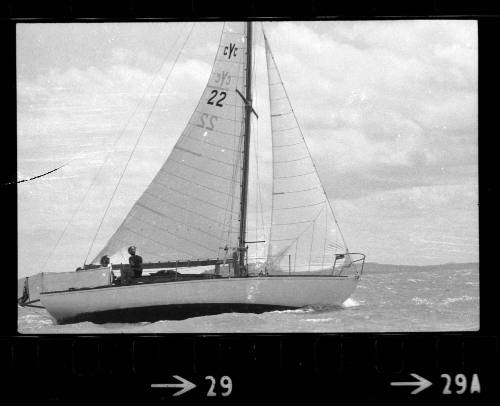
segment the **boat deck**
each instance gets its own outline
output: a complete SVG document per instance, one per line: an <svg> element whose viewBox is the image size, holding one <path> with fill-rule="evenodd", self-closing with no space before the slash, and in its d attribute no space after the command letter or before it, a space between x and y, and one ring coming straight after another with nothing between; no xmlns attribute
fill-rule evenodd
<svg viewBox="0 0 500 406"><path fill-rule="evenodd" d="M213 274L198 274L166 273L155 274L151 274L132 279L126 284L121 284L120 279L119 278L110 285L93 287L75 288L71 288L67 290L41 292L41 294L48 293L55 293L73 291L79 291L103 289L115 288L123 286L129 286L151 284L166 283L214 279L224 279L247 278L262 277L263 275L253 275L237 277L233 276L224 276ZM349 277L346 275L334 275L316 274L308 275L300 274L296 275L292 274L276 274L278 275L264 275L267 277L279 278L282 277L320 277L345 278Z"/></svg>
<svg viewBox="0 0 500 406"><path fill-rule="evenodd" d="M357 282L348 282L349 277L345 275L295 275L281 274L269 276L259 275L251 275L247 277L233 277L210 274L177 274L169 272L135 278L132 283L123 285L116 283L102 287L72 289L56 292L45 292L41 294L44 307L49 308L59 324L89 321L96 323L117 323L152 322L162 320L182 320L187 318L227 313L257 313L298 308L313 303L326 303L341 304L349 295ZM144 295L139 293L144 288ZM326 283L327 278L332 283ZM194 283L183 283L187 281Z"/></svg>

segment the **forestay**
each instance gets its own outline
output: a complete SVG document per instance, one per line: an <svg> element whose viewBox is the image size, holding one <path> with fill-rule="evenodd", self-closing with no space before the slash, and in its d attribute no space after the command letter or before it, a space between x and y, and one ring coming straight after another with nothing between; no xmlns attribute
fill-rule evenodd
<svg viewBox="0 0 500 406"><path fill-rule="evenodd" d="M97 263L102 255L112 255L125 249L134 244L145 262L225 258L237 246L239 225L240 186L242 173L242 161L244 102L236 90L245 96L246 35L244 22L224 24L219 46L208 83L194 112L166 162L105 246L92 262Z"/></svg>
<svg viewBox="0 0 500 406"><path fill-rule="evenodd" d="M265 38L271 116L273 167L272 218L267 264L268 272L306 272L332 268L337 253L346 253L346 247L306 144L282 81L266 37Z"/></svg>

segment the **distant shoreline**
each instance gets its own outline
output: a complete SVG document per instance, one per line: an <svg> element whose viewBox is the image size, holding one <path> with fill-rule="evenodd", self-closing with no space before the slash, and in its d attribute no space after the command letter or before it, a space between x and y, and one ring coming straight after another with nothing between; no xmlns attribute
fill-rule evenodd
<svg viewBox="0 0 500 406"><path fill-rule="evenodd" d="M463 270L470 269L479 270L479 262L463 263L449 263L433 265L403 265L383 264L372 262L367 262L364 266L363 273L380 272L414 272L430 270Z"/></svg>
<svg viewBox="0 0 500 406"><path fill-rule="evenodd" d="M479 262L463 263L449 263L433 265L405 265L383 264L372 262L365 262L363 269L363 274L375 272L378 273L385 272L383 273L392 272L414 272L439 269L442 270L452 270L479 269ZM29 275L18 278L18 284L23 284L26 277L30 277L34 275ZM310 274L316 274L319 272L311 271ZM288 273L284 271L281 273Z"/></svg>

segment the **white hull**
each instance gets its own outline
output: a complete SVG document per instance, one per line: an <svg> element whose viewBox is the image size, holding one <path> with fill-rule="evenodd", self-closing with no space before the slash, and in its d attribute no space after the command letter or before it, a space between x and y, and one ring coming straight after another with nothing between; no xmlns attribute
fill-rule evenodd
<svg viewBox="0 0 500 406"><path fill-rule="evenodd" d="M41 294L41 302L50 314L60 323L97 319L99 323L119 319L126 322L129 315L132 321L138 321L143 317L147 320L157 319L161 319L163 310L174 307L174 313L194 305L201 309L215 305L221 309L262 309L269 307L297 308L309 305L340 305L354 292L358 279L352 276L346 277L316 276L282 276L272 277L227 278L143 284L47 293Z"/></svg>

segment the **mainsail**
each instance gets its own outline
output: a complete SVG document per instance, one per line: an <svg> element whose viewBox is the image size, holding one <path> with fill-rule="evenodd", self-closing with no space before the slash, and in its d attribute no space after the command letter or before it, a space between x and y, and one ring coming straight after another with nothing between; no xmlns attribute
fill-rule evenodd
<svg viewBox="0 0 500 406"><path fill-rule="evenodd" d="M267 259L264 270L248 262L247 244L263 242L246 240L246 218L248 198L251 114L257 115L252 106L252 22L225 24L209 81L191 118L164 164L93 262L101 262L103 254L111 257L112 266L87 264L75 272L41 274L40 278L25 278L18 296L20 305L30 305L39 300L58 323L89 321L98 322L133 322L183 318L231 311L257 312L314 305L339 305L347 299L354 289L361 274L365 256L351 262L341 233L287 95L266 38L266 51L271 117L273 168L272 215ZM185 275L181 272L159 271L126 282L123 264L129 245L135 245L143 258L144 269L214 265L213 274ZM311 278L311 271L326 270L329 274ZM352 263L354 272L351 276L343 274ZM115 279L112 269L120 270L121 280ZM358 261L363 261L359 273L355 265ZM232 266L219 267L224 260ZM284 272L296 275L281 278ZM307 277L294 277L301 273ZM209 271L197 268L196 272Z"/></svg>
<svg viewBox="0 0 500 406"><path fill-rule="evenodd" d="M112 255L124 250L130 245L135 245L146 262L223 258L238 246L239 212L241 189L244 118L244 102L242 97L246 92L246 35L245 22L225 23L222 33L219 46L209 80L196 109L166 162L133 207L119 227L93 261L97 263L102 255Z"/></svg>
<svg viewBox="0 0 500 406"><path fill-rule="evenodd" d="M288 97L267 39L264 34L266 54L271 115L273 171L272 214L267 264L268 271L302 272L315 271L327 268L332 269L336 254L347 251L343 238L324 190Z"/></svg>

